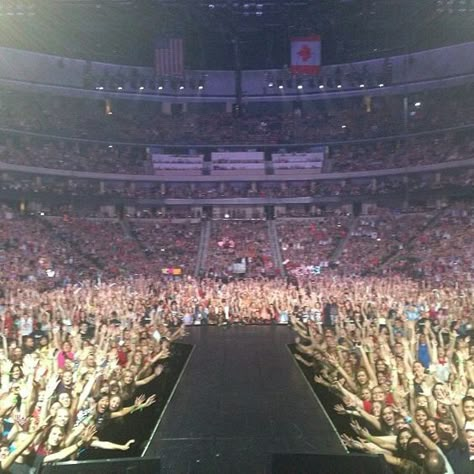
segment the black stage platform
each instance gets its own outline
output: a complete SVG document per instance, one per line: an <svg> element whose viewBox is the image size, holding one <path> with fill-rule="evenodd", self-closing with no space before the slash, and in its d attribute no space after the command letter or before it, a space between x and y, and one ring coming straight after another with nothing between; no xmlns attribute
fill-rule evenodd
<svg viewBox="0 0 474 474"><path fill-rule="evenodd" d="M267 326L242 327L194 327L189 329L189 335L184 342L195 345L178 385L144 453L145 457L160 456L164 474L187 473L219 474L236 473L254 474L270 473L271 453L342 454L346 452L333 426L291 355L287 344L293 342L294 336L289 327Z"/></svg>

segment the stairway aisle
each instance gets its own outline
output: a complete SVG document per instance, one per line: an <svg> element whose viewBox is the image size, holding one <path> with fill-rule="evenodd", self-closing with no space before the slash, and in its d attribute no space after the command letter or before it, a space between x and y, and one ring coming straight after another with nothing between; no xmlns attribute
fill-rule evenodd
<svg viewBox="0 0 474 474"><path fill-rule="evenodd" d="M206 262L207 260L209 243L211 231L211 220L203 220L201 223L201 232L198 253L196 260L195 275L193 276L198 277L205 268Z"/></svg>
<svg viewBox="0 0 474 474"><path fill-rule="evenodd" d="M280 275L284 275L284 269L279 240L276 225L274 220L267 220L268 229L268 233L270 242L270 246L275 267L279 272Z"/></svg>

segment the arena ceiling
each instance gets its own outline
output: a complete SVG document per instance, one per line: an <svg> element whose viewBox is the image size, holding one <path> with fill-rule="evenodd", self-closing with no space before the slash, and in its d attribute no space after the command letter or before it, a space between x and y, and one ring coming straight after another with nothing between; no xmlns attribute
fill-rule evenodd
<svg viewBox="0 0 474 474"><path fill-rule="evenodd" d="M160 35L180 36L185 39L185 64L188 69L230 69L234 68L233 53L233 42L237 38L241 46L241 61L243 69L282 68L288 63L288 37L318 32L322 38L323 64L330 64L403 53L460 42L474 40L474 0L194 0L41 0L3 0L0 4L0 45L73 57L135 65L153 65L153 40Z"/></svg>

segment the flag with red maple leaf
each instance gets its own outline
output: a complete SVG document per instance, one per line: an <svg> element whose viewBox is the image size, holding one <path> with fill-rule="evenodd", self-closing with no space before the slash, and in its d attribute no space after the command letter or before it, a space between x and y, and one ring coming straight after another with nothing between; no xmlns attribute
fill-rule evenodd
<svg viewBox="0 0 474 474"><path fill-rule="evenodd" d="M315 75L319 74L321 62L321 40L319 35L311 35L313 36L291 38L291 72L294 74L302 74Z"/></svg>

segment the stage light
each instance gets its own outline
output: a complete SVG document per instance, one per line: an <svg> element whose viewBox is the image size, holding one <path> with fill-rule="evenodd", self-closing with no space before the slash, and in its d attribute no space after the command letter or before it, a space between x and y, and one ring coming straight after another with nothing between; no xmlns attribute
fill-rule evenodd
<svg viewBox="0 0 474 474"><path fill-rule="evenodd" d="M323 90L325 86L323 85L325 84L319 84L319 89L322 90Z"/></svg>
<svg viewBox="0 0 474 474"><path fill-rule="evenodd" d="M382 82L378 84L378 87L382 88L383 86L384 88L384 82L383 84Z"/></svg>
<svg viewBox="0 0 474 474"><path fill-rule="evenodd" d="M364 83L360 83L359 86L359 88L365 88L365 84Z"/></svg>
<svg viewBox="0 0 474 474"><path fill-rule="evenodd" d="M122 86L118 86L117 89L118 91L122 91L123 89L123 87Z"/></svg>
<svg viewBox="0 0 474 474"><path fill-rule="evenodd" d="M268 87L271 88L275 85L274 84L271 80L269 83L268 81Z"/></svg>
<svg viewBox="0 0 474 474"><path fill-rule="evenodd" d="M297 89L302 90L303 88L303 84L298 84L297 87Z"/></svg>
<svg viewBox="0 0 474 474"><path fill-rule="evenodd" d="M421 106L421 102L417 101L419 102L415 102L414 105L416 108L422 107Z"/></svg>
<svg viewBox="0 0 474 474"><path fill-rule="evenodd" d="M140 86L139 89L141 91L142 91L146 88L144 86Z"/></svg>
<svg viewBox="0 0 474 474"><path fill-rule="evenodd" d="M340 89L342 88L342 85L341 84L337 84L337 88Z"/></svg>

